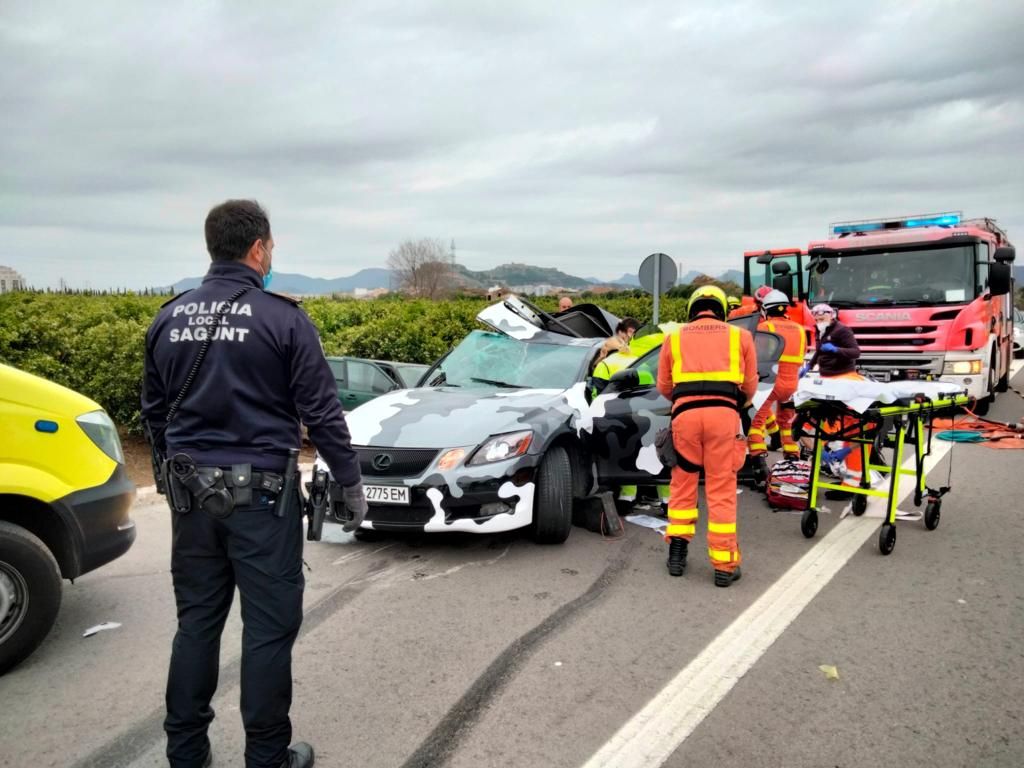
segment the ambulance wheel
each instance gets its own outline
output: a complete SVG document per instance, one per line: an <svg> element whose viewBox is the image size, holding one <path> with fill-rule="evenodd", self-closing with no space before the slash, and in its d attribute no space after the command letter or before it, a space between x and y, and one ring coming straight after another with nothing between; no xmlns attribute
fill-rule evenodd
<svg viewBox="0 0 1024 768"><path fill-rule="evenodd" d="M0 675L30 655L42 642L54 624L61 601L62 580L58 565L49 549L38 537L21 527L0 520Z"/></svg>
<svg viewBox="0 0 1024 768"><path fill-rule="evenodd" d="M924 521L925 527L929 530L933 530L937 528L940 522L941 510L941 501L937 499L928 502L924 514Z"/></svg>
<svg viewBox="0 0 1024 768"><path fill-rule="evenodd" d="M852 511L855 516L860 516L864 514L867 508L868 499L867 496L859 494L855 494L852 501Z"/></svg>
<svg viewBox="0 0 1024 768"><path fill-rule="evenodd" d="M537 473L531 534L535 541L542 544L561 544L568 538L572 524L572 474L569 456L565 449L559 446L553 446L547 451L542 460Z"/></svg>
<svg viewBox="0 0 1024 768"><path fill-rule="evenodd" d="M894 549L896 541L896 526L887 522L882 525L879 536L879 549L882 555L889 555Z"/></svg>
<svg viewBox="0 0 1024 768"><path fill-rule="evenodd" d="M816 510L810 508L804 511L801 520L801 532L806 538L810 538L814 537L818 528L818 516Z"/></svg>

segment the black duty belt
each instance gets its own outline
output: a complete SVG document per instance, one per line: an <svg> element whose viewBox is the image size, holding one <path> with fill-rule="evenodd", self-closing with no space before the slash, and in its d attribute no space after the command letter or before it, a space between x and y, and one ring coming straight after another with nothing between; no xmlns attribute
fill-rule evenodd
<svg viewBox="0 0 1024 768"><path fill-rule="evenodd" d="M174 511L184 514L192 510L194 499L200 508L219 519L230 515L235 506L250 506L253 502L253 493L277 496L285 485L284 474L264 471L253 471L250 464L234 465L230 468L199 466L186 454L177 453L168 461L166 475L169 481L169 500Z"/></svg>

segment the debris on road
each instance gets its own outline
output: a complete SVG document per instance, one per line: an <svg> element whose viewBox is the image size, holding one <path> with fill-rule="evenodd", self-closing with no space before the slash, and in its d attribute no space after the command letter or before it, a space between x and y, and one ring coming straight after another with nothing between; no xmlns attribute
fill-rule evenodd
<svg viewBox="0 0 1024 768"><path fill-rule="evenodd" d="M110 630L118 628L122 626L121 623L108 621L89 628L84 631L82 637L85 638L90 637L102 631Z"/></svg>
<svg viewBox="0 0 1024 768"><path fill-rule="evenodd" d="M665 518L661 518L640 514L629 515L624 518L627 521L637 525L655 530L664 535L668 522Z"/></svg>
<svg viewBox="0 0 1024 768"><path fill-rule="evenodd" d="M819 668L825 675L827 680L839 680L839 674L836 666L830 665L820 665Z"/></svg>

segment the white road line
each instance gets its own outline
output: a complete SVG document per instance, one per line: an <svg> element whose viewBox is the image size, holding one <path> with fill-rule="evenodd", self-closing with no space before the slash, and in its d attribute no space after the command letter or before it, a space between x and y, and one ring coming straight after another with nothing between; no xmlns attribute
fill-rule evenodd
<svg viewBox="0 0 1024 768"><path fill-rule="evenodd" d="M852 517L840 521L836 527L798 561L753 604L716 638L584 764L582 768L655 768L662 765L757 661L831 579L879 528L877 520ZM926 471L931 471L950 451L952 444L934 439L931 456L926 460ZM913 483L907 482L902 486L901 501L913 492ZM1024 363L1017 361L1011 367L1011 378L1017 374ZM871 504L884 504L884 500L871 498ZM912 466L912 458L903 465Z"/></svg>

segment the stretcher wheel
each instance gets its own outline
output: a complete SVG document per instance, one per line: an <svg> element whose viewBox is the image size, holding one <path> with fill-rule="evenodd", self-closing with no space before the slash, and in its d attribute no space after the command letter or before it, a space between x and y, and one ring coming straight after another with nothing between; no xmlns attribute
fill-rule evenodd
<svg viewBox="0 0 1024 768"><path fill-rule="evenodd" d="M941 511L941 501L937 499L928 501L924 514L924 521L925 527L929 530L933 530L938 527L940 521Z"/></svg>
<svg viewBox="0 0 1024 768"><path fill-rule="evenodd" d="M864 514L867 508L868 499L866 495L855 494L852 501L852 510L854 515L859 516Z"/></svg>
<svg viewBox="0 0 1024 768"><path fill-rule="evenodd" d="M813 538L818 528L818 516L815 509L810 508L804 511L801 520L801 531L806 538Z"/></svg>
<svg viewBox="0 0 1024 768"><path fill-rule="evenodd" d="M896 541L896 526L887 522L883 524L880 530L879 541L879 548L882 555L889 555L894 549Z"/></svg>

